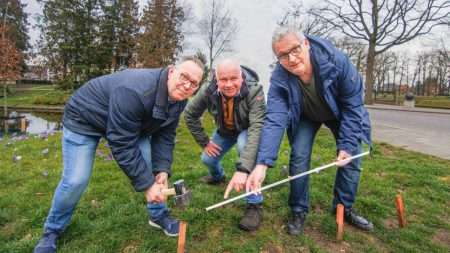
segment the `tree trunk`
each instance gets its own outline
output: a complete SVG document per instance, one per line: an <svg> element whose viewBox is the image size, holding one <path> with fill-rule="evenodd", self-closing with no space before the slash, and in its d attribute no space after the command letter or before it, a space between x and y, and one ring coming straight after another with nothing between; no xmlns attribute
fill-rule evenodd
<svg viewBox="0 0 450 253"><path fill-rule="evenodd" d="M375 41L370 41L369 44L367 59L366 78L365 102L365 103L370 105L373 104L373 100L372 95L373 91L374 77L373 73L374 69L375 53Z"/></svg>

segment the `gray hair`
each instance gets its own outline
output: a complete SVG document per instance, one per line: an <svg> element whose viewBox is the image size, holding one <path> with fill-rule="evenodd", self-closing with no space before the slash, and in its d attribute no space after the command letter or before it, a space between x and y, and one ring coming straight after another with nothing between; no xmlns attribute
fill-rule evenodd
<svg viewBox="0 0 450 253"><path fill-rule="evenodd" d="M183 56L177 65L181 64L185 62L190 61L194 63L204 71L205 67L204 63L197 57L195 56L184 56L184 58Z"/></svg>
<svg viewBox="0 0 450 253"><path fill-rule="evenodd" d="M272 49L274 54L276 53L274 49L274 45L279 41L289 34L294 34L299 40L299 42L302 42L305 38L304 33L298 28L294 26L290 25L280 25L282 26L278 26L274 31L272 37Z"/></svg>

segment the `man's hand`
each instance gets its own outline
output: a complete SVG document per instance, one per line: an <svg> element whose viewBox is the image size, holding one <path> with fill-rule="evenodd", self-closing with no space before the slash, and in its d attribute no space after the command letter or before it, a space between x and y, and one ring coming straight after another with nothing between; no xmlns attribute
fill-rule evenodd
<svg viewBox="0 0 450 253"><path fill-rule="evenodd" d="M352 161L350 160L346 161L342 161L345 159L351 157L351 155L345 151L344 150L340 150L336 159L337 164L335 165L338 167L342 167L346 165L350 162Z"/></svg>
<svg viewBox="0 0 450 253"><path fill-rule="evenodd" d="M205 146L204 151L207 155L211 157L215 157L219 156L222 149L221 147L210 140L208 144Z"/></svg>
<svg viewBox="0 0 450 253"><path fill-rule="evenodd" d="M261 164L257 164L251 174L249 176L246 183L246 191L248 192L253 191L257 191L258 194L261 194L260 189L265 178L267 167L268 166Z"/></svg>
<svg viewBox="0 0 450 253"><path fill-rule="evenodd" d="M145 196L148 203L161 203L166 201L166 197L162 192L163 189L167 189L167 183L165 184L160 184L155 181L152 186L148 188L145 192Z"/></svg>
<svg viewBox="0 0 450 253"><path fill-rule="evenodd" d="M239 191L244 190L246 181L247 181L248 174L244 172L236 171L234 174L227 187L224 195L224 199L227 199L232 189L235 189L236 192L241 192Z"/></svg>
<svg viewBox="0 0 450 253"><path fill-rule="evenodd" d="M159 184L163 184L167 186L168 184L168 174L165 172L161 172L157 174L155 178L155 182Z"/></svg>

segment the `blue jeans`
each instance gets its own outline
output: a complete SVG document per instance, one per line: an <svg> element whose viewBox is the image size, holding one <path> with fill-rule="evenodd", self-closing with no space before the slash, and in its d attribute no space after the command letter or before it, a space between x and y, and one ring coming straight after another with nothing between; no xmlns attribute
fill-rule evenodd
<svg viewBox="0 0 450 253"><path fill-rule="evenodd" d="M91 175L95 157L95 152L99 142L100 136L88 136L75 133L64 127L62 139L63 163L63 167L62 177L55 191L50 211L43 229L60 233L64 230L70 221L76 206L85 190L88 184ZM151 150L150 141L151 137L146 136L139 140L139 148L147 164L151 169ZM163 214L164 210L167 208L165 204L149 204L147 207L151 218L153 218Z"/></svg>
<svg viewBox="0 0 450 253"><path fill-rule="evenodd" d="M232 148L234 144L238 144L237 145L238 156L243 151L247 142L247 130L242 131L239 135L235 136L223 136L219 134L217 130L215 130L212 137L212 141L216 144L221 147L221 151L219 155L215 157L211 157L204 152L202 153L201 158L202 162L208 167L209 173L213 178L217 181L221 179L225 176L224 170L221 164L221 161L226 153ZM257 204L263 202L263 198L262 194L253 194L247 197L247 203L253 204Z"/></svg>
<svg viewBox="0 0 450 253"><path fill-rule="evenodd" d="M311 121L305 118L301 118L299 126L294 133L294 137L291 146L290 164L289 173L292 176L309 170L313 145L316 134L321 125L321 123ZM355 159L345 166L337 169L335 180L334 189L333 210L337 204L342 203L345 208L351 208L355 200L356 195L359 182L360 172L360 159ZM290 182L289 206L293 212L309 212L309 176L305 176ZM335 121L330 121L324 123L331 131L337 140L339 129L339 122ZM355 155L361 153L361 143L359 143L356 151L350 155Z"/></svg>

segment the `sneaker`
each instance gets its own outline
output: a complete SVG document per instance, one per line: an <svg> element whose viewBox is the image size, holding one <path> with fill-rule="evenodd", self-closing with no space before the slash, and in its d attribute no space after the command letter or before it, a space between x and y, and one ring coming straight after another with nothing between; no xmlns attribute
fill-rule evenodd
<svg viewBox="0 0 450 253"><path fill-rule="evenodd" d="M220 179L218 180L214 179L211 175L206 175L208 176L204 176L200 178L200 181L207 184L212 185L223 185L221 184L225 183L225 181L226 177L224 176Z"/></svg>
<svg viewBox="0 0 450 253"><path fill-rule="evenodd" d="M44 232L44 234L35 247L33 252L36 253L52 253L56 252L57 246L57 242L59 235L59 233L47 231L49 232Z"/></svg>
<svg viewBox="0 0 450 253"><path fill-rule="evenodd" d="M149 221L149 225L163 230L166 235L169 236L173 237L178 236L179 230L179 221L171 217L170 218L169 212L167 209L158 219L153 219L152 217Z"/></svg>
<svg viewBox="0 0 450 253"><path fill-rule="evenodd" d="M292 212L292 216L291 217L288 221L287 226L287 230L288 234L293 235L298 235L302 233L304 228L304 224L306 217L306 213L304 212Z"/></svg>
<svg viewBox="0 0 450 253"><path fill-rule="evenodd" d="M374 228L372 223L368 220L362 216L357 213L354 209L350 208L351 209L345 209L344 214L344 220L351 225L352 225L360 229L367 231L372 231L373 229Z"/></svg>
<svg viewBox="0 0 450 253"><path fill-rule="evenodd" d="M242 218L239 224L239 228L246 231L254 231L258 229L262 221L263 217L263 213L262 204L260 203L258 204L247 204L246 209Z"/></svg>

